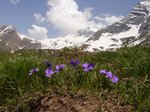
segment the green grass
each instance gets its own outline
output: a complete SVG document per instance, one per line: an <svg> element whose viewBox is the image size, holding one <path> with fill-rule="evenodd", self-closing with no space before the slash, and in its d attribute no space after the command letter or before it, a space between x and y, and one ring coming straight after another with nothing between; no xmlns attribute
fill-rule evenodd
<svg viewBox="0 0 150 112"><path fill-rule="evenodd" d="M108 51L102 52L93 53L70 50L71 49L65 49L58 51L47 50L47 53L43 50L37 50L39 51L31 50L19 51L13 54L11 54L4 52L0 52L0 110L5 109L11 111L13 111L19 108L25 111L29 110L27 106L30 101L39 97L32 94L36 93L41 94L38 96L43 96L54 92L58 94L63 94L70 93L75 94L80 92L84 95L85 94L97 95L102 97L107 95L111 93L115 94L120 100L121 104L124 105L129 104L135 106L133 111L138 112L150 111L150 47L140 47L136 46L131 48L125 47L113 52ZM53 65L53 67L58 64L64 63L66 65L65 69L57 74L54 74L52 78L45 77L44 73L46 66L42 63L45 59L50 61ZM83 72L83 70L81 66L74 68L69 63L71 58L76 59L80 59L81 63L90 62L95 64L94 70L87 73ZM102 75L99 74L99 70L106 69L111 72L115 74L119 77L119 81L116 85L112 83ZM30 69L35 68L33 67L38 67L40 71L38 73L31 76L28 75Z"/></svg>

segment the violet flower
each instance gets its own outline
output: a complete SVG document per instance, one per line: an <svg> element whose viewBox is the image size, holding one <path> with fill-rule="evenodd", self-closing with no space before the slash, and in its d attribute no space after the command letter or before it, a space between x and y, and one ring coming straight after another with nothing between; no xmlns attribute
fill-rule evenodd
<svg viewBox="0 0 150 112"><path fill-rule="evenodd" d="M110 79L112 83L117 83L119 79L117 78L119 77L117 77L113 74L112 73L105 70L100 70L99 72L100 74L104 74L106 78Z"/></svg>
<svg viewBox="0 0 150 112"><path fill-rule="evenodd" d="M118 76L117 78L114 74L112 78L111 79L112 84L113 83L117 83L119 79L118 80Z"/></svg>
<svg viewBox="0 0 150 112"><path fill-rule="evenodd" d="M75 67L76 66L80 64L80 61L78 60L71 59L70 64Z"/></svg>
<svg viewBox="0 0 150 112"><path fill-rule="evenodd" d="M62 70L65 66L64 64L59 64L61 65L57 65L56 68L55 72L57 73L58 72Z"/></svg>
<svg viewBox="0 0 150 112"><path fill-rule="evenodd" d="M93 70L95 65L93 64L84 63L83 65L82 63L82 67L83 67L85 72L87 72L91 70Z"/></svg>
<svg viewBox="0 0 150 112"><path fill-rule="evenodd" d="M37 68L33 68L35 69L31 69L29 72L29 76L31 76L31 75L36 73L40 70Z"/></svg>
<svg viewBox="0 0 150 112"><path fill-rule="evenodd" d="M54 72L51 68L47 68L45 71L46 77L47 77L51 78L54 73Z"/></svg>
<svg viewBox="0 0 150 112"><path fill-rule="evenodd" d="M100 70L99 73L102 74L107 74L107 71L105 70Z"/></svg>
<svg viewBox="0 0 150 112"><path fill-rule="evenodd" d="M107 72L106 77L106 78L111 79L112 79L113 75L111 72Z"/></svg>

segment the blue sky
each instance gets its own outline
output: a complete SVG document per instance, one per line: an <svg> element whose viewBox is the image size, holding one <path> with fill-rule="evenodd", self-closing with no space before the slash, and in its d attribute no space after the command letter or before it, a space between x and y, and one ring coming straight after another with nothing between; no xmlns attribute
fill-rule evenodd
<svg viewBox="0 0 150 112"><path fill-rule="evenodd" d="M17 29L17 31L23 34L32 36L38 39L42 39L60 36L83 28L90 27L94 30L98 28L104 27L116 21L118 21L124 17L122 16L127 16L128 12L137 4L139 0L0 0L0 24L5 25L3 24L9 25L9 24L13 26Z"/></svg>

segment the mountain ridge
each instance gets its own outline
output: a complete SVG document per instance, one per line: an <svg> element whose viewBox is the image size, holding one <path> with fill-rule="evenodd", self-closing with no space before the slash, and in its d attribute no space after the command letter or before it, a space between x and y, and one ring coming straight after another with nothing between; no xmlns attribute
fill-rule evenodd
<svg viewBox="0 0 150 112"><path fill-rule="evenodd" d="M146 0L142 0L134 7L133 8L127 17L123 18L122 20L97 31L94 35L87 40L87 42L89 42L91 44L101 39L102 40L104 40L100 38L104 38L105 40L105 37L109 38L111 38L106 41L111 41L107 47L105 50L108 49L114 48L118 48L126 44L130 45L145 44L149 43L147 38L150 38L149 34L150 30L149 25L150 19L150 1ZM107 36L103 37L103 35L108 34L108 32L110 36ZM123 33L124 33L124 35L120 35ZM115 41L112 40L116 39L115 40ZM98 42L101 43L103 42ZM111 46L114 45L113 47ZM103 47L102 45L101 47Z"/></svg>
<svg viewBox="0 0 150 112"><path fill-rule="evenodd" d="M24 36L20 34L16 31L16 29L10 25L6 26L8 25L0 25L0 51L15 51L21 49L36 49L41 47L41 44L37 41L34 39L32 39L26 36L22 37Z"/></svg>
<svg viewBox="0 0 150 112"><path fill-rule="evenodd" d="M82 50L89 51L110 50L115 50L113 49L119 48L125 45L133 46L134 45L149 45L150 43L150 1L148 0L141 0L130 12L127 16L118 22L113 23L113 24L106 27L98 30L97 32L93 31L89 28L82 29L75 32L69 34L63 37L53 38L55 39L36 40L18 33L15 28L14 28L10 25L8 26L4 25L0 25L0 46L6 48L4 49L8 50L8 46L10 47L9 49L11 50L26 49L61 49L65 47L80 47L84 49ZM14 42L15 46L11 43Z"/></svg>

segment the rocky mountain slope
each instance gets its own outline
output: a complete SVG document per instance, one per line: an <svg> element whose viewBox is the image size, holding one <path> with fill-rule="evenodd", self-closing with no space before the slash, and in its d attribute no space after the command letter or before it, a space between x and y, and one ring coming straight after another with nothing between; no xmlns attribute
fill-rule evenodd
<svg viewBox="0 0 150 112"><path fill-rule="evenodd" d="M119 22L117 22L109 26L98 31L91 37L86 41L88 45L89 45L87 49L90 50L94 50L92 49L96 48L99 50L113 49L116 48L123 46L124 44L133 45L142 44L140 45L146 44L150 44L150 0L141 0L132 10L129 14L129 15Z"/></svg>
<svg viewBox="0 0 150 112"><path fill-rule="evenodd" d="M8 25L0 25L0 51L13 51L21 49L34 49L41 48L41 43L40 43L37 41L33 39L26 36L22 35L18 33L17 32L15 28L10 25L6 26Z"/></svg>
<svg viewBox="0 0 150 112"><path fill-rule="evenodd" d="M120 21L113 24L102 29L101 29L96 32L93 31L89 28L82 29L78 31L67 35L63 37L53 38L54 39L39 40L35 40L26 36L24 36L16 32L15 28L11 27L13 26L8 26L4 25L4 26L0 25L0 50L10 50L8 51L21 49L25 48L26 49L60 49L66 47L81 47L85 50L90 51L105 50L109 50L119 48L125 45L125 44L130 45L130 46L139 44L142 45L149 45L150 43L150 0L141 0L132 10L127 17L126 17Z"/></svg>

